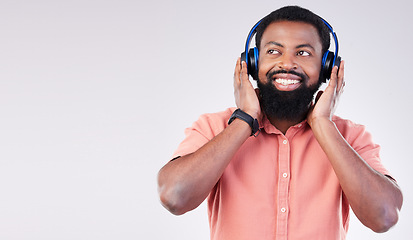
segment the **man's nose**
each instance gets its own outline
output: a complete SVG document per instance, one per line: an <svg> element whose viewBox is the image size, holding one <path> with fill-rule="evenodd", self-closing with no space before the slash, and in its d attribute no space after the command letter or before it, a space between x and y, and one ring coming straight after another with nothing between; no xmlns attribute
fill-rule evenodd
<svg viewBox="0 0 413 240"><path fill-rule="evenodd" d="M284 54L278 58L277 67L278 69L291 70L297 69L298 66L296 60L295 56L293 56L289 54Z"/></svg>

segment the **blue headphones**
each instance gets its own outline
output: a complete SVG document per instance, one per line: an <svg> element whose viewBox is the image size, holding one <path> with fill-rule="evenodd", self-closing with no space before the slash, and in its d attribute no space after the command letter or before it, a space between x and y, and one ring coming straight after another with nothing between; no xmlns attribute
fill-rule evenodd
<svg viewBox="0 0 413 240"><path fill-rule="evenodd" d="M342 58L338 54L339 45L338 44L338 39L336 34L333 30L332 26L326 21L320 17L320 18L325 24L328 28L333 37L335 44L335 53L328 50L324 53L322 60L322 66L320 72L320 78L322 78L324 83L325 81L330 78L333 66L339 66ZM255 24L250 31L248 35L245 47L245 51L241 55L241 60L246 62L247 66L248 73L254 78L252 79L258 80L258 62L259 52L256 47L250 49L249 46L252 39L256 32L256 28L258 27L262 20L261 20Z"/></svg>

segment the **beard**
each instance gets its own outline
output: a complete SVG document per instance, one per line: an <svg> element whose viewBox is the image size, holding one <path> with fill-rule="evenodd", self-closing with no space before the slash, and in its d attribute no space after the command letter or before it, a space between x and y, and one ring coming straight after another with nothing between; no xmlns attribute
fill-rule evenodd
<svg viewBox="0 0 413 240"><path fill-rule="evenodd" d="M257 85L260 91L260 102L263 112L269 117L277 118L281 120L298 121L305 117L313 100L314 95L318 90L322 83L321 78L317 83L307 87L305 84L309 78L306 75L292 71L278 70L280 71L272 71L267 74L267 83L264 84L257 80ZM302 84L296 89L292 91L281 91L276 88L273 83L273 76L279 73L287 73L299 76L302 80Z"/></svg>

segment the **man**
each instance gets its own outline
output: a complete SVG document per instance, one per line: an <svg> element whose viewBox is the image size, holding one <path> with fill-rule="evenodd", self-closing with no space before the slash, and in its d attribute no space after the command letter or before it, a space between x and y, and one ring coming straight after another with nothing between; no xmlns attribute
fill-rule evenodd
<svg viewBox="0 0 413 240"><path fill-rule="evenodd" d="M237 107L216 114L205 114L186 131L187 136L174 154L175 158L161 169L158 176L159 191L162 204L174 214L182 214L195 208L208 197L208 212L212 239L345 239L348 228L350 206L361 222L376 232L385 232L398 221L398 213L402 205L402 194L394 180L382 165L379 156L379 146L373 143L370 135L364 127L333 115L344 86L344 62L332 69L330 80L324 92L320 91L312 103L313 97L324 79L320 73L324 53L328 50L329 40L328 30L320 17L303 8L292 6L274 11L263 19L257 28L256 43L259 52L257 76L258 91L254 89L249 80L246 62L237 59L234 76L234 92ZM256 132L252 118L259 122L260 132Z"/></svg>

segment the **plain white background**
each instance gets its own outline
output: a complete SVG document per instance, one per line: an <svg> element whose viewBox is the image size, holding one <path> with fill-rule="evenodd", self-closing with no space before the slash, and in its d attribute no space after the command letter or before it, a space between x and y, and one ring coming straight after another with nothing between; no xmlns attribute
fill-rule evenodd
<svg viewBox="0 0 413 240"><path fill-rule="evenodd" d="M361 225L352 214L348 239L409 239L413 210L412 201L411 125L412 55L411 45L413 41L411 5L408 0L382 1L262 1L220 0L198 1L180 0L176 1L88 0L54 1L50 0L0 0L0 239L10 240L19 239L210 239L205 203L194 211L178 217L170 214L159 203L156 181L157 172L169 159L172 153L184 136L182 131L203 113L219 111L234 105L232 79L236 59L243 50L246 36L252 25L269 12L285 5L297 4L310 9L328 20L337 32L340 43L340 54L346 61L346 87L336 114L365 125L382 147L382 161L398 181L404 193L404 204L398 225L385 234L376 234Z"/></svg>

